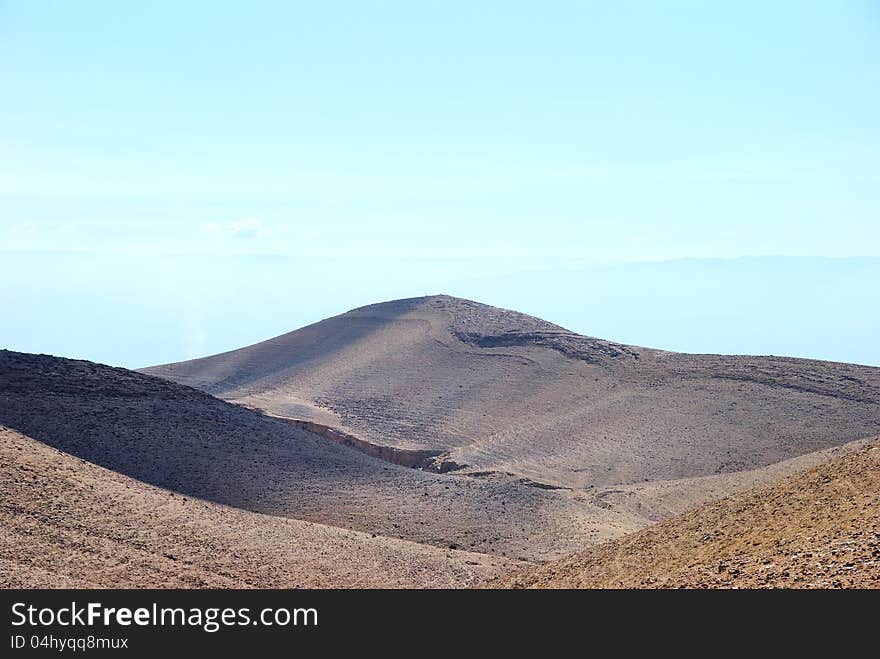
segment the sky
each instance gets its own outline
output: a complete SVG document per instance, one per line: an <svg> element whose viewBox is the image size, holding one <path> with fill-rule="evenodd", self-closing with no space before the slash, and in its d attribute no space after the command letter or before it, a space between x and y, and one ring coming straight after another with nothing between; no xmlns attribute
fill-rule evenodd
<svg viewBox="0 0 880 659"><path fill-rule="evenodd" d="M369 302L443 292L525 311L593 336L691 352L782 354L880 365L880 7L877 2L454 2L67 2L0 0L0 346L139 367L239 347Z"/></svg>

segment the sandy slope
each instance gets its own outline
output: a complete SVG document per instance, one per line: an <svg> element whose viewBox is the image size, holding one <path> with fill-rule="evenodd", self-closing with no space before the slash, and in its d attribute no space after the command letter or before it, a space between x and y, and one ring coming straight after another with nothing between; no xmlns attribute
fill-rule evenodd
<svg viewBox="0 0 880 659"><path fill-rule="evenodd" d="M880 429L880 368L773 357L732 357L678 354L616 344L575 334L536 318L444 295L370 305L243 349L198 360L150 368L145 371L283 416L324 423L378 444L409 448L450 450L450 458L477 471L507 472L536 481L584 490L699 477L753 469L878 433Z"/></svg>
<svg viewBox="0 0 880 659"><path fill-rule="evenodd" d="M457 551L446 551L423 545L299 521L243 511L187 497L147 485L68 455L9 429L0 428L0 587L443 587L467 585L515 564L505 559Z"/></svg>
<svg viewBox="0 0 880 659"><path fill-rule="evenodd" d="M244 510L309 521L433 545L532 560L555 558L643 525L642 519L607 509L576 493L539 489L512 480L435 474L389 464L290 425L217 399L202 392L154 377L82 361L0 351L0 423L53 447L138 480L184 494Z"/></svg>
<svg viewBox="0 0 880 659"><path fill-rule="evenodd" d="M836 460L778 482L739 494L565 559L516 572L489 583L494 587L757 587L792 587L815 588L840 587L880 587L880 439Z"/></svg>

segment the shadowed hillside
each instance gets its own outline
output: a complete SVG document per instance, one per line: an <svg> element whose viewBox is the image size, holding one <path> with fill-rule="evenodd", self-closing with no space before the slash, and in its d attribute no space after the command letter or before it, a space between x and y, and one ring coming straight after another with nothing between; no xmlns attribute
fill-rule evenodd
<svg viewBox="0 0 880 659"><path fill-rule="evenodd" d="M643 525L638 517L605 509L587 498L565 491L548 491L513 480L433 474L381 461L297 427L220 400L197 390L139 373L82 361L0 351L0 423L47 445L119 473L159 487L242 510L310 521L438 546L536 560L556 557Z"/></svg>
<svg viewBox="0 0 880 659"><path fill-rule="evenodd" d="M223 506L156 488L73 457L9 429L0 427L0 530L0 587L127 587L262 588L323 587L446 587L468 585L516 564L503 558L443 549Z"/></svg>
<svg viewBox="0 0 880 659"><path fill-rule="evenodd" d="M148 372L281 416L322 424L378 445L446 453L445 458L471 472L509 474L550 485L586 490L733 473L765 466L877 433L880 428L880 368L777 357L690 355L627 346L580 335L529 316L445 295L369 305L243 349L201 359L149 368Z"/></svg>
<svg viewBox="0 0 880 659"><path fill-rule="evenodd" d="M880 429L880 368L774 357L733 357L669 353L581 336L531 316L441 295L367 306L239 351L138 372L56 357L0 351L0 424L11 429L4 437L9 498L2 561L16 561L18 543L33 544L35 582L59 585L72 576L58 565L85 560L68 546L96 552L94 536L104 538L124 556L140 556L148 565L136 578L171 584L266 584L252 568L265 550L249 542L257 534L276 550L301 541L303 549L286 566L270 562L280 582L325 585L354 584L353 572L330 564L366 551L377 568L365 573L363 585L464 585L502 570L509 560L553 561L726 496L859 451ZM201 533L234 554L245 543L254 554L236 570L208 561L195 545ZM210 526L158 542L170 523L189 528L180 495L197 505ZM190 555L194 571L173 569L161 556ZM412 557L413 569L390 579L380 573ZM333 543L333 562L313 554L321 538ZM431 583L425 574L447 562L450 570ZM143 506L167 509L172 517L155 520ZM463 551L492 555L462 562ZM109 511L105 519L89 516L91 507ZM99 580L74 583L114 583L111 571Z"/></svg>

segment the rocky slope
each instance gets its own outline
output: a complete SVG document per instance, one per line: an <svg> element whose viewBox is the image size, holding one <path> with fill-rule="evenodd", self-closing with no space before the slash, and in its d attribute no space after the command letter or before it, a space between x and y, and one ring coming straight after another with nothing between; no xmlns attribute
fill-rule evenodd
<svg viewBox="0 0 880 659"><path fill-rule="evenodd" d="M568 491L544 490L513 479L436 474L384 462L296 426L223 401L197 390L147 375L77 360L0 351L0 423L47 445L142 482L189 496L247 511L319 523L442 547L476 551L527 560L545 560L639 527L643 521L627 513L618 513Z"/></svg>
<svg viewBox="0 0 880 659"><path fill-rule="evenodd" d="M0 587L150 587L253 587L276 588L313 587L448 587L472 584L515 565L514 561L480 554L448 550L274 516L263 515L216 504L157 488L86 462L9 429L0 428Z"/></svg>
<svg viewBox="0 0 880 659"><path fill-rule="evenodd" d="M834 461L790 477L714 503L573 556L537 567L526 568L489 582L491 587L584 588L833 588L880 588L880 440L876 440Z"/></svg>
<svg viewBox="0 0 880 659"><path fill-rule="evenodd" d="M373 444L413 450L443 452L445 459L478 472L492 472L582 491L734 473L759 468L880 432L880 368L775 357L734 357L679 354L622 345L577 334L530 316L444 295L370 305L240 350L191 361L149 368L145 371L281 416L321 424Z"/></svg>
<svg viewBox="0 0 880 659"><path fill-rule="evenodd" d="M869 438L880 433L880 368L783 358L677 354L619 344L579 335L536 318L442 295L367 306L239 351L135 372L74 360L0 350L0 424L4 425L4 490L15 494L4 503L0 562L32 584L124 584L129 569L133 584L269 584L256 566L263 562L277 583L316 585L468 585L522 561L554 561L609 540L646 543L601 546L596 579L573 567L559 584L653 585L635 571L652 560L651 547L672 542L649 524L850 454L865 457ZM728 523L729 509L700 508L693 526L646 575L667 585L753 585L752 559L720 541L701 556L695 547L717 537L699 529L740 524L742 534L763 524L756 502L747 516ZM813 508L811 520L830 514L824 534L836 520L855 525L863 508ZM711 582L704 569L716 555L746 562ZM520 572L508 585L557 585L541 570ZM612 552L617 545L632 555L632 571L620 577L607 571L628 563ZM199 548L200 539L241 561L213 560ZM351 565L356 555L369 557L361 582ZM841 538L828 534L815 551L830 552ZM88 556L98 556L108 570L87 572ZM776 513L794 515L779 495ZM798 584L827 583L804 573ZM697 556L685 566L676 556ZM271 557L292 552L285 563Z"/></svg>

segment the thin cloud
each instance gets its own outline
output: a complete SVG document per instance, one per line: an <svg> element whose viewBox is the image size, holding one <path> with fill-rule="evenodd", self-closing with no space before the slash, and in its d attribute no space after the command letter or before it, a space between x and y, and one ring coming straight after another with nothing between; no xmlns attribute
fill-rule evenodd
<svg viewBox="0 0 880 659"><path fill-rule="evenodd" d="M208 223L201 226L202 230L221 239L244 240L263 237L267 234L267 230L259 219L251 218L248 218L229 223Z"/></svg>

